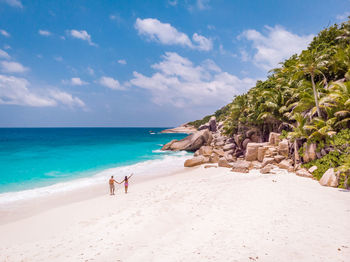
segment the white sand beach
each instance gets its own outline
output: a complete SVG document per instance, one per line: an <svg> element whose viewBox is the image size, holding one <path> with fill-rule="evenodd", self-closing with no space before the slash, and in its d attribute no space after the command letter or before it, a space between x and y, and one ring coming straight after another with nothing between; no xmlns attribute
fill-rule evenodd
<svg viewBox="0 0 350 262"><path fill-rule="evenodd" d="M262 175L254 170L249 174L234 173L225 168L209 168L197 167L187 169L181 173L144 181L130 181L130 193L125 195L120 185L115 196L109 196L107 184L89 189L99 192L82 199L69 200L67 195L63 204L55 205L55 200L49 200L51 208L31 213L29 217L17 219L8 223L9 215L3 209L0 224L0 261L104 261L279 261L349 261L350 253L350 191L320 186L317 181L281 171L276 174ZM23 210L30 210L31 205L35 210L36 201L31 201Z"/></svg>

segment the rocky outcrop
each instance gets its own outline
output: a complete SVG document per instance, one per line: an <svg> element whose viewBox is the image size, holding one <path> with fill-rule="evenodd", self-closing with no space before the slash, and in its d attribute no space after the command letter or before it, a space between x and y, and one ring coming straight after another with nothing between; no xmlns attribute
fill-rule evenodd
<svg viewBox="0 0 350 262"><path fill-rule="evenodd" d="M264 167L260 169L260 173L263 174L267 174L271 172L271 170L275 167L271 164L269 164Z"/></svg>
<svg viewBox="0 0 350 262"><path fill-rule="evenodd" d="M196 132L198 130L193 126L188 124L184 124L180 126L175 128L170 129L166 129L162 131L160 132L162 133L186 133L188 134Z"/></svg>
<svg viewBox="0 0 350 262"><path fill-rule="evenodd" d="M218 131L217 130L216 117L214 116L212 116L209 121L208 123L209 127L209 131L214 132Z"/></svg>
<svg viewBox="0 0 350 262"><path fill-rule="evenodd" d="M277 146L280 141L280 135L279 133L271 132L269 135L269 144L275 146Z"/></svg>
<svg viewBox="0 0 350 262"><path fill-rule="evenodd" d="M306 163L311 161L317 159L316 150L316 144L313 143L311 144L304 143L303 160Z"/></svg>
<svg viewBox="0 0 350 262"><path fill-rule="evenodd" d="M189 151L195 151L204 145L209 145L212 139L212 135L210 131L208 130L201 130L203 131L198 131L194 133L179 141L174 141L174 140L163 146L162 150L167 150L178 151L182 150Z"/></svg>
<svg viewBox="0 0 350 262"><path fill-rule="evenodd" d="M209 163L209 159L208 157L200 156L196 156L198 157L194 157L190 159L187 159L184 164L184 167L192 167L206 163Z"/></svg>
<svg viewBox="0 0 350 262"><path fill-rule="evenodd" d="M221 157L218 162L218 166L221 167L226 167L230 168L233 166L223 157Z"/></svg>
<svg viewBox="0 0 350 262"><path fill-rule="evenodd" d="M311 167L307 170L311 173L315 172L318 168L317 166L313 166Z"/></svg>
<svg viewBox="0 0 350 262"><path fill-rule="evenodd" d="M268 143L248 143L246 150L245 159L248 161L253 161L257 160L262 161L265 153L268 148L266 148L267 144Z"/></svg>
<svg viewBox="0 0 350 262"><path fill-rule="evenodd" d="M280 143L279 141L278 148L278 153L283 156L286 157L288 157L289 153L289 144L287 139L283 139Z"/></svg>
<svg viewBox="0 0 350 262"><path fill-rule="evenodd" d="M339 183L338 180L338 178L334 170L334 168L330 168L325 172L319 182L322 186L337 187Z"/></svg>
<svg viewBox="0 0 350 262"><path fill-rule="evenodd" d="M308 172L309 171L303 168L301 169L300 169L296 171L296 175L304 177L312 178L313 177L312 174Z"/></svg>
<svg viewBox="0 0 350 262"><path fill-rule="evenodd" d="M304 148L303 161L307 162L317 158L315 143L308 145L300 141L292 143L286 139L280 140L280 133L270 133L268 142L262 143L258 133L254 130L245 130L245 133L238 134L231 137L227 137L221 133L222 124L218 127L215 117L212 117L208 123L203 127L204 129L196 132L179 141L173 140L163 146L162 150L180 150L195 151L194 157L185 161L184 167L192 167L208 163L217 163L217 165L206 165L206 167L211 167L216 166L230 168L232 172L249 173L250 168L259 169L261 174L267 174L275 172L274 168L286 169L290 172L294 172L299 176L313 178L312 174L318 168L314 166L308 170L301 167L300 161L294 157L300 146ZM336 174L332 170L328 170L321 179L320 183L324 185L333 186L338 186L338 179Z"/></svg>
<svg viewBox="0 0 350 262"><path fill-rule="evenodd" d="M282 169L289 170L294 167L292 165L292 160L288 159L289 160L282 160L278 165L278 167Z"/></svg>
<svg viewBox="0 0 350 262"><path fill-rule="evenodd" d="M211 146L201 146L199 150L198 151L198 155L209 156L213 153L213 150Z"/></svg>
<svg viewBox="0 0 350 262"><path fill-rule="evenodd" d="M275 159L271 157L266 157L263 159L262 166L263 167L267 166L266 165L275 163Z"/></svg>
<svg viewBox="0 0 350 262"><path fill-rule="evenodd" d="M251 166L251 162L242 160L239 160L233 163L232 164L232 171L235 172L245 173L249 173L249 170Z"/></svg>

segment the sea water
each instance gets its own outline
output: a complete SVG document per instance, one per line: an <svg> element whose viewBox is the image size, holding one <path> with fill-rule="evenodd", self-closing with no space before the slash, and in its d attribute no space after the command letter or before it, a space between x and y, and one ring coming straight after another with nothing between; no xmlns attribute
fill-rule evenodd
<svg viewBox="0 0 350 262"><path fill-rule="evenodd" d="M163 171L171 172L184 166L183 161L187 156L186 152L177 153L160 151L162 145L173 139L181 139L187 134L163 134L159 132L164 128L0 128L0 202L9 201L52 192L72 189L105 180L111 175L120 178L133 172L137 175L148 175Z"/></svg>

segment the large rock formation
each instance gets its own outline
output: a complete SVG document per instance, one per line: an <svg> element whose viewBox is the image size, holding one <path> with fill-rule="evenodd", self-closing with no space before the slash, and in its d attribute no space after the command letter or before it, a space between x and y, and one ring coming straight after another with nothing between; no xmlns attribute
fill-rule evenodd
<svg viewBox="0 0 350 262"><path fill-rule="evenodd" d="M283 156L286 157L288 157L289 153L289 145L288 140L284 139L280 142L279 141L278 148L278 153Z"/></svg>
<svg viewBox="0 0 350 262"><path fill-rule="evenodd" d="M338 180L338 178L334 170L334 168L330 168L325 172L319 182L322 186L324 186L337 187L339 183Z"/></svg>
<svg viewBox="0 0 350 262"><path fill-rule="evenodd" d="M210 156L213 152L213 150L211 146L201 146L199 150L195 152L198 152L199 155Z"/></svg>
<svg viewBox="0 0 350 262"><path fill-rule="evenodd" d="M176 141L173 140L167 144L163 146L162 150L169 150L178 151L182 150L189 151L195 151L204 145L209 145L212 139L212 136L210 131L206 129L206 130L199 131L194 133L179 141L175 140Z"/></svg>
<svg viewBox="0 0 350 262"><path fill-rule="evenodd" d="M187 159L184 164L184 167L191 167L199 165L206 163L209 163L209 158L207 157L201 156L197 156L190 159Z"/></svg>
<svg viewBox="0 0 350 262"><path fill-rule="evenodd" d="M246 149L245 159L248 161L262 160L264 156L263 157L263 152L265 152L266 151L262 149L260 150L260 148L264 148L267 144L268 143L248 143ZM259 156L259 151L260 151L260 155Z"/></svg>
<svg viewBox="0 0 350 262"><path fill-rule="evenodd" d="M212 132L216 132L217 130L216 117L214 116L213 115L210 119L208 125L209 123L209 130Z"/></svg>

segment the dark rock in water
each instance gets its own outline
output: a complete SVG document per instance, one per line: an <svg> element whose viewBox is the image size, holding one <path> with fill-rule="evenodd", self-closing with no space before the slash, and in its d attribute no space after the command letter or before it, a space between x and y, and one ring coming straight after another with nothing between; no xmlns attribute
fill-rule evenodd
<svg viewBox="0 0 350 262"><path fill-rule="evenodd" d="M217 130L216 117L214 116L212 116L209 121L209 130L212 132L216 132Z"/></svg>
<svg viewBox="0 0 350 262"><path fill-rule="evenodd" d="M194 133L190 135L179 141L175 140L176 141L173 140L165 145L163 146L162 150L167 150L178 151L182 150L189 151L194 151L198 150L201 146L210 144L212 140L212 136L208 129L204 130L202 130Z"/></svg>
<svg viewBox="0 0 350 262"><path fill-rule="evenodd" d="M177 142L179 141L175 139L173 140L172 140L163 146L161 150L165 150L163 151L168 150L172 150L170 148L173 143Z"/></svg>

